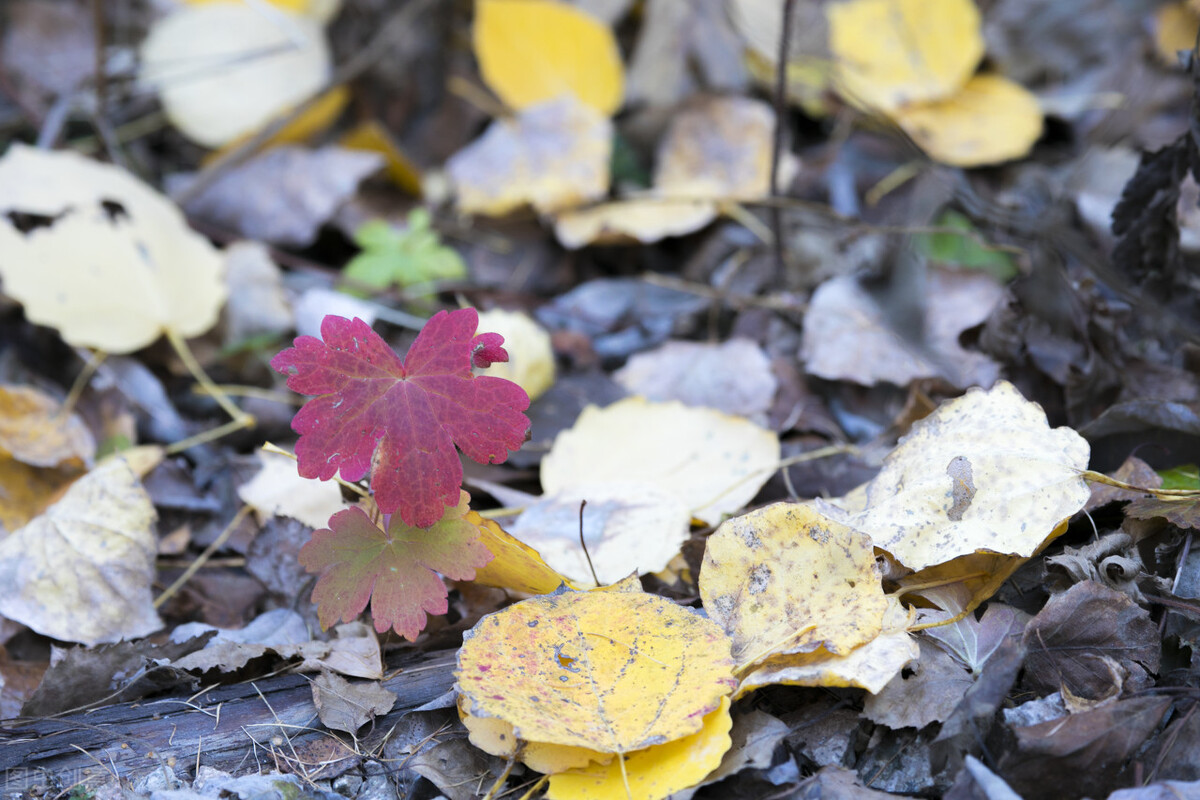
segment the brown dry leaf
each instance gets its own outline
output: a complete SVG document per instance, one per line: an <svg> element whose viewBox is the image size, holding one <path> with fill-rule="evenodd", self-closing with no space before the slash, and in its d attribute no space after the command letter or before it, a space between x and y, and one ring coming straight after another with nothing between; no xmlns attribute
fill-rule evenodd
<svg viewBox="0 0 1200 800"><path fill-rule="evenodd" d="M1161 659L1161 642L1157 627L1150 619L1149 614L1126 595L1095 582L1085 581L1050 599L1025 630L1024 639L1027 648L1026 679L1035 690L1046 693L1062 690L1082 698L1099 699L1113 694L1113 674L1108 662L1117 663L1122 680L1118 679L1115 691L1136 691L1151 685Z"/></svg>
<svg viewBox="0 0 1200 800"><path fill-rule="evenodd" d="M555 218L555 234L565 248L576 249L592 244L654 243L668 237L683 236L704 228L719 215L715 202L700 200L683 200L654 196L601 204L587 208L564 211Z"/></svg>
<svg viewBox="0 0 1200 800"><path fill-rule="evenodd" d="M892 112L892 119L933 159L952 166L971 167L990 165L1023 157L1028 154L1043 132L1043 117L1037 98L1022 86L1000 76L981 75L973 78L957 93L944 99L905 106Z"/></svg>
<svg viewBox="0 0 1200 800"><path fill-rule="evenodd" d="M659 146L653 184L656 191L670 197L694 197L719 200L752 200L762 198L769 193L770 168L775 117L773 109L763 101L742 97L707 97L674 116Z"/></svg>
<svg viewBox="0 0 1200 800"><path fill-rule="evenodd" d="M1124 509L1126 516L1135 519L1163 518L1172 524L1182 528L1200 528L1200 498L1192 497L1169 498L1163 499L1150 497L1133 500Z"/></svg>
<svg viewBox="0 0 1200 800"><path fill-rule="evenodd" d="M458 207L462 212L501 216L528 204L539 212L550 213L598 199L608 193L613 130L609 119L570 96L564 96L528 107L513 119L495 121L484 135L448 160L446 170L457 194Z"/></svg>
<svg viewBox="0 0 1200 800"><path fill-rule="evenodd" d="M0 614L55 639L93 644L143 636L162 626L153 604L150 590L155 576L156 539L154 528L155 511L147 494L124 460L117 459L102 464L71 486L62 499L28 524L0 542Z"/></svg>
<svg viewBox="0 0 1200 800"><path fill-rule="evenodd" d="M220 253L201 236L190 229L181 211L163 196L118 167L95 162L74 153L45 151L14 143L0 161L0 273L6 293L23 304L29 320L56 328L68 343L122 354L148 345L169 329L186 338L202 334L214 325L225 296ZM54 223L22 234L6 217L10 211L54 218Z"/></svg>
<svg viewBox="0 0 1200 800"><path fill-rule="evenodd" d="M941 647L974 675L981 673L985 664L1008 638L1020 637L1030 619L1029 615L1017 609L998 603L990 603L980 620L969 614L953 623L928 628L922 635L938 642ZM942 610L923 609L919 613L919 621L944 620L960 615L968 607L971 596L958 585L924 589L920 595L936 603Z"/></svg>
<svg viewBox="0 0 1200 800"><path fill-rule="evenodd" d="M716 624L661 597L637 592L569 592L527 600L484 618L466 635L458 656L457 683L471 715L501 718L513 725L515 735L524 740L581 747L608 753L626 753L700 732L704 716L717 709L734 685L728 639Z"/></svg>
<svg viewBox="0 0 1200 800"><path fill-rule="evenodd" d="M999 376L999 365L986 355L964 349L958 341L962 332L983 323L1005 295L1005 289L985 273L930 269L928 278L924 345L908 341L889 325L880 306L852 275L828 279L815 291L805 318L801 351L808 373L831 380L848 380L868 386L884 381L903 387L921 378L940 377L961 388L992 385Z"/></svg>
<svg viewBox="0 0 1200 800"><path fill-rule="evenodd" d="M1119 481L1150 489L1160 488L1163 484L1163 478L1148 464L1135 456L1130 455L1116 471L1108 475ZM1112 502L1134 500L1143 498L1149 493L1131 491L1100 483L1096 483L1091 486L1091 495L1083 510L1089 512Z"/></svg>
<svg viewBox="0 0 1200 800"><path fill-rule="evenodd" d="M882 630L875 638L844 656L833 657L821 649L813 653L772 659L743 676L735 697L740 697L755 689L774 684L805 686L848 687L862 688L873 693L881 691L904 667L919 656L917 640L906 631L911 622L911 615L895 598L888 598Z"/></svg>
<svg viewBox="0 0 1200 800"><path fill-rule="evenodd" d="M840 89L849 101L875 111L891 112L906 104L949 97L965 84L985 53L980 14L973 0L850 0L828 4L829 46L836 64L836 79Z"/></svg>
<svg viewBox="0 0 1200 800"><path fill-rule="evenodd" d="M709 524L718 524L725 515L738 511L755 496L779 462L780 446L777 435L744 419L708 409L691 408L677 402L653 403L641 398L629 398L603 408L585 407L572 428L559 434L541 464L540 480L547 495L619 482L639 482L679 498L693 516Z"/></svg>
<svg viewBox="0 0 1200 800"><path fill-rule="evenodd" d="M723 412L752 418L769 410L778 385L767 356L757 344L749 339L732 338L722 343L671 341L653 350L635 354L612 377L628 391L654 401L677 400L691 406L709 407Z"/></svg>
<svg viewBox="0 0 1200 800"><path fill-rule="evenodd" d="M560 490L527 507L510 527L513 536L535 549L552 569L566 576L574 585L589 587L595 583L591 569L602 584L613 584L634 572L644 574L662 571L679 552L689 535L691 514L680 498L661 489L641 483L627 481L572 487ZM587 502L582 514L582 535L587 547L586 555L580 543L581 504Z"/></svg>
<svg viewBox="0 0 1200 800"><path fill-rule="evenodd" d="M895 729L909 727L920 729L932 723L946 720L954 710L973 683L972 674L941 648L924 640L920 645L920 654L912 673L897 675L881 691L865 698L863 714L872 721Z"/></svg>
<svg viewBox="0 0 1200 800"><path fill-rule="evenodd" d="M261 521L270 516L279 515L295 519L314 529L326 527L331 516L346 507L337 482L303 478L298 474L296 459L277 453L260 450L257 455L262 467L252 479L238 488L239 499L254 508Z"/></svg>
<svg viewBox="0 0 1200 800"><path fill-rule="evenodd" d="M1001 380L990 390L972 389L916 423L887 458L879 475L866 485L866 507L843 521L870 536L875 544L911 570L919 570L980 552L1005 554L1024 559L1036 553L1087 500L1090 492L1081 474L1087 467L1090 447L1080 435L1068 427L1050 428L1040 406L1024 399L1014 385Z"/></svg>
<svg viewBox="0 0 1200 800"><path fill-rule="evenodd" d="M76 414L61 414L61 404L42 391L28 386L0 386L0 533L21 527L44 509L59 491L72 481L85 467L90 467L95 453L95 442L89 430Z"/></svg>
<svg viewBox="0 0 1200 800"><path fill-rule="evenodd" d="M331 729L345 732L353 735L364 725L391 710L397 699L396 694L385 688L379 682L351 683L335 673L321 672L312 682L313 701L322 724Z"/></svg>
<svg viewBox="0 0 1200 800"><path fill-rule="evenodd" d="M741 669L773 657L822 651L840 657L875 638L882 630L886 601L875 565L874 552L869 538L821 515L810 505L777 503L725 521L708 540L698 584L706 612L732 639L735 664Z"/></svg>

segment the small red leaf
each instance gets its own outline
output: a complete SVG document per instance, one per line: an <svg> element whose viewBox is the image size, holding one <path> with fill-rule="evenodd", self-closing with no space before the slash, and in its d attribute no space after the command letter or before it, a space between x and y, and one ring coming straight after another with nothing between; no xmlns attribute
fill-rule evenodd
<svg viewBox="0 0 1200 800"><path fill-rule="evenodd" d="M463 517L469 512L467 492L461 492L459 505L445 509L444 517L429 528L413 528L394 516L386 532L373 523L366 513L356 506L337 513L330 520L330 528L315 531L311 540L301 548L298 559L308 572L320 574L312 595L322 627L327 628L341 620L352 621L370 604L376 630L382 632L392 627L402 636L413 641L425 626L427 615L447 612L447 590L437 572L456 580L470 580L493 556L480 540L478 528Z"/></svg>
<svg viewBox="0 0 1200 800"><path fill-rule="evenodd" d="M339 470L343 479L357 482L373 467L372 486L379 508L385 513L398 512L405 523L421 527L432 525L457 501L463 471L454 445L480 463L501 463L524 442L529 427L527 394L516 384L497 377L472 375L472 365L508 360L499 334L476 334L478 315L473 308L437 313L424 325L403 361L364 321L326 315L321 326L322 339L303 335L270 362L275 369L288 376L287 385L300 394L317 395L294 416L292 427L300 436L296 446L300 476L330 480Z"/></svg>

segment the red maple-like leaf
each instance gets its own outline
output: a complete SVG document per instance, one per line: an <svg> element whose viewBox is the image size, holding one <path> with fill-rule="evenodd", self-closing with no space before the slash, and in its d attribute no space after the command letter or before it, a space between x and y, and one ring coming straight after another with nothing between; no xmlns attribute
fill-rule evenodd
<svg viewBox="0 0 1200 800"><path fill-rule="evenodd" d="M341 620L352 621L370 604L376 630L382 633L390 627L407 639L414 640L426 624L427 615L447 612L447 590L437 572L456 580L473 580L476 569L485 566L493 556L479 539L480 529L467 520L469 495L461 490L458 505L447 508L442 518L429 528L409 526L393 516L386 532L378 527L361 508L354 506L332 515L329 528L315 531L311 540L301 548L298 559L308 572L320 574L312 595L322 627L327 628Z"/></svg>
<svg viewBox="0 0 1200 800"><path fill-rule="evenodd" d="M398 512L405 523L423 528L440 520L447 506L456 505L463 471L455 446L480 463L501 463L525 441L530 422L522 412L529 407L529 397L518 385L501 378L472 375L472 365L483 367L508 358L498 333L477 334L478 313L469 308L435 314L423 327L403 361L364 321L326 315L321 326L322 339L303 335L270 362L275 369L288 376L287 385L298 393L315 396L294 417L292 427L300 436L296 448L300 476L329 480L340 470L343 480L358 481L374 466L371 482L378 506L386 514Z"/></svg>

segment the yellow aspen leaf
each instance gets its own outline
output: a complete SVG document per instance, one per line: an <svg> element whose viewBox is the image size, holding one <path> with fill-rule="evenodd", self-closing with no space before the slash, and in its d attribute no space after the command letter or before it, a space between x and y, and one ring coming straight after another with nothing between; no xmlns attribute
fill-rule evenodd
<svg viewBox="0 0 1200 800"><path fill-rule="evenodd" d="M554 384L556 370L555 359L548 331L524 312L493 309L479 313L479 333L490 332L502 335L509 358L508 362L495 362L486 368L476 368L477 373L503 378L518 384L529 395L531 402L541 395Z"/></svg>
<svg viewBox="0 0 1200 800"><path fill-rule="evenodd" d="M265 0L270 4L282 10L296 14L306 15L323 23L329 22L341 8L342 0ZM185 4L198 5L217 2L218 3L240 2L252 5L261 0L184 0Z"/></svg>
<svg viewBox="0 0 1200 800"><path fill-rule="evenodd" d="M344 86L338 86L324 92L306 109L287 123L261 145L257 150L263 150L290 144L303 145L325 131L336 121L349 100L350 96L349 90ZM253 136L253 131L228 142L219 148L207 154L201 162L206 166L221 160L240 147ZM276 116L283 116L291 113L292 109L285 109Z"/></svg>
<svg viewBox="0 0 1200 800"><path fill-rule="evenodd" d="M60 403L44 392L31 386L0 385L0 455L5 453L20 462L37 467L89 467L95 455L96 445L91 433L80 418L73 413L64 413Z"/></svg>
<svg viewBox="0 0 1200 800"><path fill-rule="evenodd" d="M523 740L582 747L607 753L625 753L691 735L701 729L704 716L717 708L734 686L728 639L716 624L664 598L639 592L568 592L533 598L483 618L465 637L458 656L457 683L470 715L501 718L513 726L515 735Z"/></svg>
<svg viewBox="0 0 1200 800"><path fill-rule="evenodd" d="M80 475L77 470L50 469L34 467L6 455L0 455L0 537L23 526L32 520L57 498L60 492Z"/></svg>
<svg viewBox="0 0 1200 800"><path fill-rule="evenodd" d="M257 4L215 2L181 7L154 24L141 47L142 78L158 91L167 117L189 138L206 147L218 147L261 128L279 114L314 95L325 85L331 71L332 57L321 23L312 18L279 11L272 13Z"/></svg>
<svg viewBox="0 0 1200 800"><path fill-rule="evenodd" d="M689 407L679 402L651 402L635 396L602 408L587 406L572 428L559 434L541 464L540 477L545 492L551 495L570 489L625 481L640 482L680 498L693 516L708 524L718 524L725 515L734 513L748 504L771 475L781 456L778 435L741 417L705 408Z"/></svg>
<svg viewBox="0 0 1200 800"><path fill-rule="evenodd" d="M741 97L713 97L701 100L674 116L658 150L654 181L655 190L668 196L687 197L691 196L720 200L754 200L768 194L775 115L773 109L762 101Z"/></svg>
<svg viewBox="0 0 1200 800"><path fill-rule="evenodd" d="M973 0L849 0L828 5L829 45L835 64L835 79L843 96L850 102L873 111L890 112L910 103L946 98L959 91L975 70L985 51L980 14Z"/></svg>
<svg viewBox="0 0 1200 800"><path fill-rule="evenodd" d="M739 669L778 655L810 653L820 648L833 655L843 655L876 637L882 628L886 599L876 570L873 546L867 536L821 515L810 505L777 503L725 521L707 541L700 579L700 593L707 613L733 640L733 657Z"/></svg>
<svg viewBox="0 0 1200 800"><path fill-rule="evenodd" d="M512 725L504 720L493 717L474 717L466 709L464 699L460 696L458 700L458 710L472 744L490 754L506 758L515 757L531 769L546 774L553 774L585 766L594 762L608 763L615 757L610 753L602 753L583 747L532 742L524 742L517 738Z"/></svg>
<svg viewBox="0 0 1200 800"><path fill-rule="evenodd" d="M1026 156L1043 133L1043 116L1036 97L1022 86L1000 76L982 75L973 78L957 93L945 99L909 105L891 112L894 121L935 160L955 166L972 167L998 163Z"/></svg>
<svg viewBox="0 0 1200 800"><path fill-rule="evenodd" d="M602 197L609 189L613 128L610 120L568 95L527 108L514 119L494 121L484 135L447 160L446 171L456 191L458 207L462 212L500 216L529 204L541 213L551 213Z"/></svg>
<svg viewBox="0 0 1200 800"><path fill-rule="evenodd" d="M1161 61L1168 66L1179 66L1178 51L1188 51L1193 48L1200 26L1200 2L1193 0L1190 5L1183 2L1169 3L1160 7L1154 16L1155 48Z"/></svg>
<svg viewBox="0 0 1200 800"><path fill-rule="evenodd" d="M834 656L825 651L795 656L784 656L773 659L756 668L744 676L735 697L740 697L749 692L767 685L776 684L807 686L862 688L872 693L880 692L905 666L919 657L918 643L906 630L911 621L911 614L894 599L889 597L882 631L872 640L842 656Z"/></svg>
<svg viewBox="0 0 1200 800"><path fill-rule="evenodd" d="M465 518L479 529L481 542L494 557L486 566L476 569L473 582L523 593L537 595L550 593L564 585L571 588L576 588L572 581L548 566L537 551L507 533L496 522L482 518L472 510Z"/></svg>
<svg viewBox="0 0 1200 800"><path fill-rule="evenodd" d="M730 730L733 722L729 712L730 699L724 696L719 707L705 716L701 730L697 733L612 759L609 763L578 768L552 775L546 795L549 800L658 800L697 784L720 765L722 758L731 745ZM624 757L624 767L617 761Z"/></svg>
<svg viewBox="0 0 1200 800"><path fill-rule="evenodd" d="M155 511L149 497L127 464L119 459L105 462L74 483L60 500L35 519L0 542L0 614L49 637L91 645L144 636L162 626L152 602L151 587L155 577L156 535L154 529Z"/></svg>
<svg viewBox="0 0 1200 800"><path fill-rule="evenodd" d="M916 424L887 457L880 473L866 485L866 507L842 521L869 535L877 547L888 552L904 566L915 571L978 552L1005 554L1027 558L1039 550L1061 524L1084 506L1091 493L1080 472L1088 467L1089 444L1070 427L1050 428L1041 406L1026 400L1012 384L1002 380L989 390L976 388L940 407Z"/></svg>
<svg viewBox="0 0 1200 800"><path fill-rule="evenodd" d="M518 110L569 94L606 117L620 108L624 90L623 67L615 37L609 28L585 12L567 3L554 0L477 0L474 30L474 47L484 81L511 109Z"/></svg>
<svg viewBox="0 0 1200 800"><path fill-rule="evenodd" d="M561 244L568 249L577 249L590 244L610 244L653 243L665 238L685 235L704 228L718 216L717 203L705 200L672 199L667 197L648 196L560 212L555 221L555 233Z"/></svg>
<svg viewBox="0 0 1200 800"><path fill-rule="evenodd" d="M181 211L167 198L118 167L97 162L71 152L41 150L15 143L0 160L0 253L0 273L6 293L23 304L29 320L56 328L67 343L119 353L131 352L151 343L169 329L184 337L198 336L214 326L226 295L221 254L207 240L190 229ZM12 211L51 217L54 223L23 234L3 216ZM114 203L120 213L109 213Z"/></svg>
<svg viewBox="0 0 1200 800"><path fill-rule="evenodd" d="M377 120L372 119L364 122L345 134L338 143L344 148L380 153L386 158L385 173L393 184L415 196L422 196L421 172L403 152L390 134Z"/></svg>

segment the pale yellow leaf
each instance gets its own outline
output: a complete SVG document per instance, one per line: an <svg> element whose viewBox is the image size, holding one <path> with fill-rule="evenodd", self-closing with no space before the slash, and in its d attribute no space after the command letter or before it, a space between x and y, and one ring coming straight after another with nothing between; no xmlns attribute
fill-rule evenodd
<svg viewBox="0 0 1200 800"><path fill-rule="evenodd" d="M678 402L653 403L637 397L623 400L602 409L592 406L585 408L572 428L559 434L541 465L540 479L547 495L608 483L626 481L639 482L680 498L693 516L709 524L718 524L726 514L737 512L754 497L773 472L780 458L780 444L777 435L743 418L704 408L690 408Z"/></svg>
<svg viewBox="0 0 1200 800"><path fill-rule="evenodd" d="M238 497L256 510L261 520L275 515L295 519L314 529L327 527L331 516L346 507L337 482L304 478L299 475L296 460L281 454L260 450L257 454L262 467L251 480L238 488Z"/></svg>
<svg viewBox="0 0 1200 800"><path fill-rule="evenodd" d="M546 797L550 800L660 800L676 792L696 785L721 764L722 757L731 746L730 730L732 726L729 697L723 697L719 707L704 717L702 729L697 733L625 755L623 768L616 757L606 764L598 764L552 775Z"/></svg>
<svg viewBox="0 0 1200 800"><path fill-rule="evenodd" d="M1155 39L1155 48L1158 56L1165 65L1173 67L1179 66L1179 51L1191 51L1195 44L1198 31L1200 31L1200 0L1192 0L1191 5L1181 1L1166 4L1159 7L1154 17Z"/></svg>
<svg viewBox="0 0 1200 800"><path fill-rule="evenodd" d="M555 221L555 233L561 244L570 249L577 249L590 244L653 243L665 238L690 234L706 226L717 217L718 211L715 202L703 200L682 200L663 197L648 196L560 212Z"/></svg>
<svg viewBox="0 0 1200 800"><path fill-rule="evenodd" d="M514 119L495 121L484 135L449 159L445 168L457 194L458 207L463 212L500 216L529 204L541 213L551 213L602 197L608 191L612 142L612 122L570 96L564 96L529 107Z"/></svg>
<svg viewBox="0 0 1200 800"><path fill-rule="evenodd" d="M474 30L474 48L485 83L510 107L518 111L569 93L604 116L611 115L620 107L623 95L623 68L615 37L609 28L586 13L565 3L552 0L477 0Z"/></svg>
<svg viewBox="0 0 1200 800"><path fill-rule="evenodd" d="M836 67L835 78L841 91L848 101L874 111L891 112L909 103L946 98L957 92L972 75L984 53L980 14L973 0L849 0L828 5L829 45Z"/></svg>
<svg viewBox="0 0 1200 800"><path fill-rule="evenodd" d="M785 654L806 654L821 649L833 655L844 655L876 637L882 629L886 601L875 565L874 550L867 536L821 515L810 505L777 503L725 521L707 541L700 577L700 592L707 614L733 639L733 656L739 668Z"/></svg>
<svg viewBox="0 0 1200 800"><path fill-rule="evenodd" d="M504 337L503 346L508 355L508 362L496 362L485 369L477 369L477 373L503 378L518 384L529 396L531 401L539 397L554 384L556 369L549 332L525 313L500 309L493 309L479 313L478 333L498 333Z"/></svg>
<svg viewBox="0 0 1200 800"><path fill-rule="evenodd" d="M1028 154L1043 132L1043 116L1036 97L1022 86L1000 76L981 75L971 79L959 92L945 99L906 106L892 112L893 120L935 160L955 166L970 167L994 164L1023 157Z"/></svg>
<svg viewBox="0 0 1200 800"><path fill-rule="evenodd" d="M155 512L149 497L129 467L118 459L101 465L74 483L59 502L0 542L0 615L21 623L46 636L90 645L144 636L161 627L151 596L156 557Z"/></svg>
<svg viewBox="0 0 1200 800"><path fill-rule="evenodd" d="M773 109L763 101L742 97L712 97L700 100L674 116L658 150L654 181L655 190L666 196L703 198L721 200L758 200L768 194L775 117Z"/></svg>
<svg viewBox="0 0 1200 800"><path fill-rule="evenodd" d="M714 623L662 597L638 592L568 592L529 599L483 618L465 637L459 653L456 677L470 715L502 718L513 726L515 735L524 740L575 746L610 753L625 753L699 732L704 716L718 707L734 686L728 638Z"/></svg>
<svg viewBox="0 0 1200 800"><path fill-rule="evenodd" d="M14 211L56 218L52 224L23 233L0 217L0 273L6 293L23 304L29 320L56 328L69 344L127 353L148 345L169 329L186 338L203 334L214 325L225 297L221 254L208 241L191 230L179 209L163 196L118 167L95 162L74 153L44 151L15 143L0 161L0 214ZM119 210L110 214L104 204L114 204Z"/></svg>
<svg viewBox="0 0 1200 800"><path fill-rule="evenodd" d="M217 147L260 128L275 116L316 94L328 80L331 67L331 53L320 23L312 18L284 12L263 4L215 2L182 7L155 23L141 48L142 79L157 90L169 119L188 137L207 147Z"/></svg>

